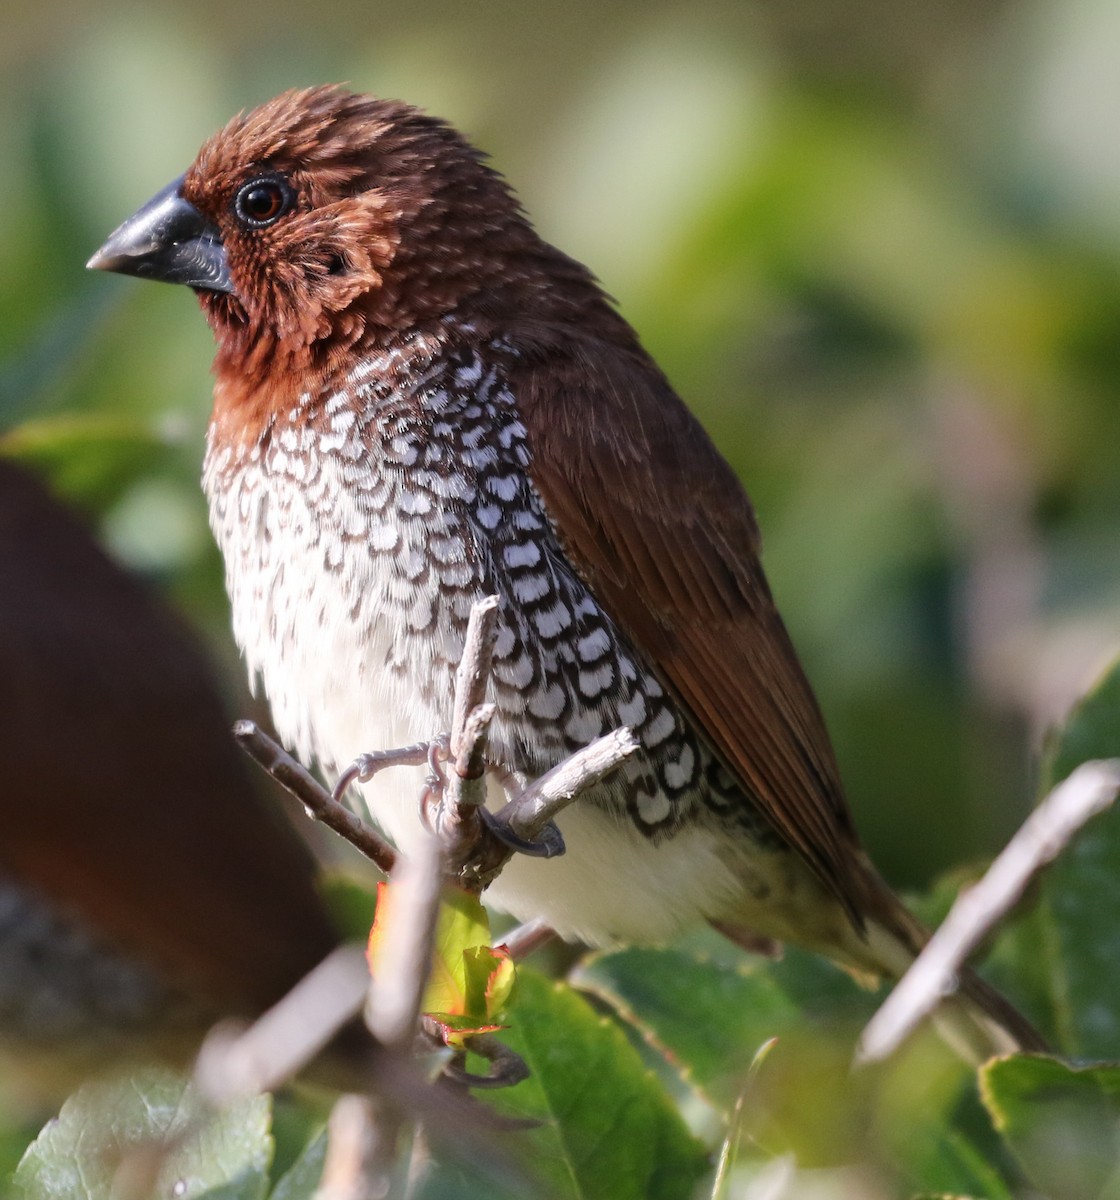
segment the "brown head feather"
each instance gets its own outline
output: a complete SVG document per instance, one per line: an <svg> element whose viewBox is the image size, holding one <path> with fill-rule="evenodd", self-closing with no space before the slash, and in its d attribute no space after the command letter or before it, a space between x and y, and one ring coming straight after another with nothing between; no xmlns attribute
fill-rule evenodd
<svg viewBox="0 0 1120 1200"><path fill-rule="evenodd" d="M445 123L403 103L355 95L335 86L287 92L250 113L239 115L206 143L184 179L183 194L220 230L236 293L201 292L199 297L219 341L215 419L230 438L253 439L267 425L271 413L286 411L299 393L325 384L347 361L406 330L426 330L438 336L446 316L468 309L500 320L522 308L527 293L540 305L586 305L609 312L588 271L538 239L503 179L484 163L482 154ZM239 187L264 173L283 177L296 193L292 210L268 229L244 228L232 207Z"/></svg>

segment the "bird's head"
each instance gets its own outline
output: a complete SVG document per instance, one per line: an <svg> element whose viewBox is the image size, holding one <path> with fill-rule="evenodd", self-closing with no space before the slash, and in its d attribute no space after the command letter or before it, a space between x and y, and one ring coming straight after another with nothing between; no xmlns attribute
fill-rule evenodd
<svg viewBox="0 0 1120 1200"><path fill-rule="evenodd" d="M439 322L460 311L493 311L513 304L510 293L523 292L526 280L542 271L550 252L531 230L509 188L478 152L448 125L406 104L364 96L330 86L286 92L251 112L240 114L205 144L191 167L119 227L90 261L89 266L191 286L199 296L219 342L217 373L230 366L242 380L282 368L301 377L330 373L339 362L386 334Z"/></svg>
<svg viewBox="0 0 1120 1200"><path fill-rule="evenodd" d="M372 352L401 345L406 333L414 346L465 334L482 338L494 330L531 344L561 330L633 347L633 336L588 270L538 238L506 182L453 127L408 105L325 86L287 92L235 119L205 143L191 167L120 226L91 260L88 266L190 286L196 291L217 338L214 423L242 441L253 441L279 411L289 410L301 395L320 393Z"/></svg>

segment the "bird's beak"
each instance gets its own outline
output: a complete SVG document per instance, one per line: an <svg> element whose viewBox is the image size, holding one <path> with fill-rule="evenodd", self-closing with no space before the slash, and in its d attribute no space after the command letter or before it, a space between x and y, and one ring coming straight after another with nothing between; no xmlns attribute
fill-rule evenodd
<svg viewBox="0 0 1120 1200"><path fill-rule="evenodd" d="M87 268L111 271L213 291L235 294L225 250L218 229L180 194L183 176L167 186L116 229L88 262Z"/></svg>

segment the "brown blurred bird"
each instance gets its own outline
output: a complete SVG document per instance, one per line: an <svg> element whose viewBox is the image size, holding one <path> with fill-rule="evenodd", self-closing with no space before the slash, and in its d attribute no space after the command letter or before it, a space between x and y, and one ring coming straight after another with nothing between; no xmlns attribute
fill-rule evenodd
<svg viewBox="0 0 1120 1200"><path fill-rule="evenodd" d="M488 893L497 905L591 943L662 939L705 919L745 943L790 938L864 972L899 974L926 936L869 864L853 828L824 724L762 574L756 518L739 481L587 269L540 239L504 181L453 128L407 105L324 87L286 93L233 121L205 144L192 167L113 233L89 266L192 286L217 338L215 401L203 474L214 532L224 552L235 630L252 674L261 676L280 733L297 752L337 768L364 751L424 740L450 724L453 679L471 604L492 592L503 600L491 687L499 711L488 740L491 759L527 781L611 728L633 726L645 752L562 816L567 856L548 863L517 855ZM1006 1035L1002 1044L1039 1044L1031 1027L973 975L961 987ZM370 786L371 808L404 846L419 820L409 788Z"/></svg>
<svg viewBox="0 0 1120 1200"><path fill-rule="evenodd" d="M32 476L0 458L0 756L5 777L0 793L0 1050L17 1053L21 1064L36 1059L33 1085L48 1090L48 1074L69 1086L67 1075L124 1053L191 1049L207 1022L226 1014L252 1015L277 1000L336 945L336 936L316 887L311 854L261 793L235 744L203 654L185 628L147 590L104 555L83 526Z"/></svg>

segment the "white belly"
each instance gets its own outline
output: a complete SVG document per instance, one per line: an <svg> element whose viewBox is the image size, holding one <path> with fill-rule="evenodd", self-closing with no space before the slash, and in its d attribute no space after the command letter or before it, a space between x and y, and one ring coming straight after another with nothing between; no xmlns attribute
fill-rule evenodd
<svg viewBox="0 0 1120 1200"><path fill-rule="evenodd" d="M580 583L555 556L547 564L555 605L531 619L519 608L518 578L503 576L498 560L480 562L487 548L444 558L438 584L424 573L432 554L462 538L461 493L402 519L400 495L386 502L382 483L369 470L354 484L361 462L344 454L289 454L283 432L267 452L231 465L228 455L208 459L205 478L214 530L225 556L234 630L252 676L262 681L279 735L298 757L335 773L363 753L426 741L450 729L454 673L470 606L493 589L504 595L491 687L500 709L491 731L492 757L506 764L537 762L537 774L579 745L618 725L641 723L643 744L678 773L701 779L695 744L680 743L680 718L667 709L663 691L621 642L613 642L613 686L601 692L594 671L578 672L578 697L569 671L563 721L548 720L564 673L555 642L533 641L555 622L588 619L596 640L616 637ZM820 889L793 855L760 850L751 838L706 817L703 795L687 790L673 802L656 789L645 797L649 827L640 830L624 798L642 794L628 765L617 778L567 809L559 821L568 853L547 861L516 855L486 894L491 902L519 918L543 917L562 935L590 942L661 941L705 919L736 919L763 933L786 936L781 911L820 903ZM419 830L420 769L394 768L364 787L369 809L382 829L405 852ZM499 807L505 797L495 785L488 803ZM530 674L536 690L525 696L519 689ZM542 517L522 508L520 526Z"/></svg>

